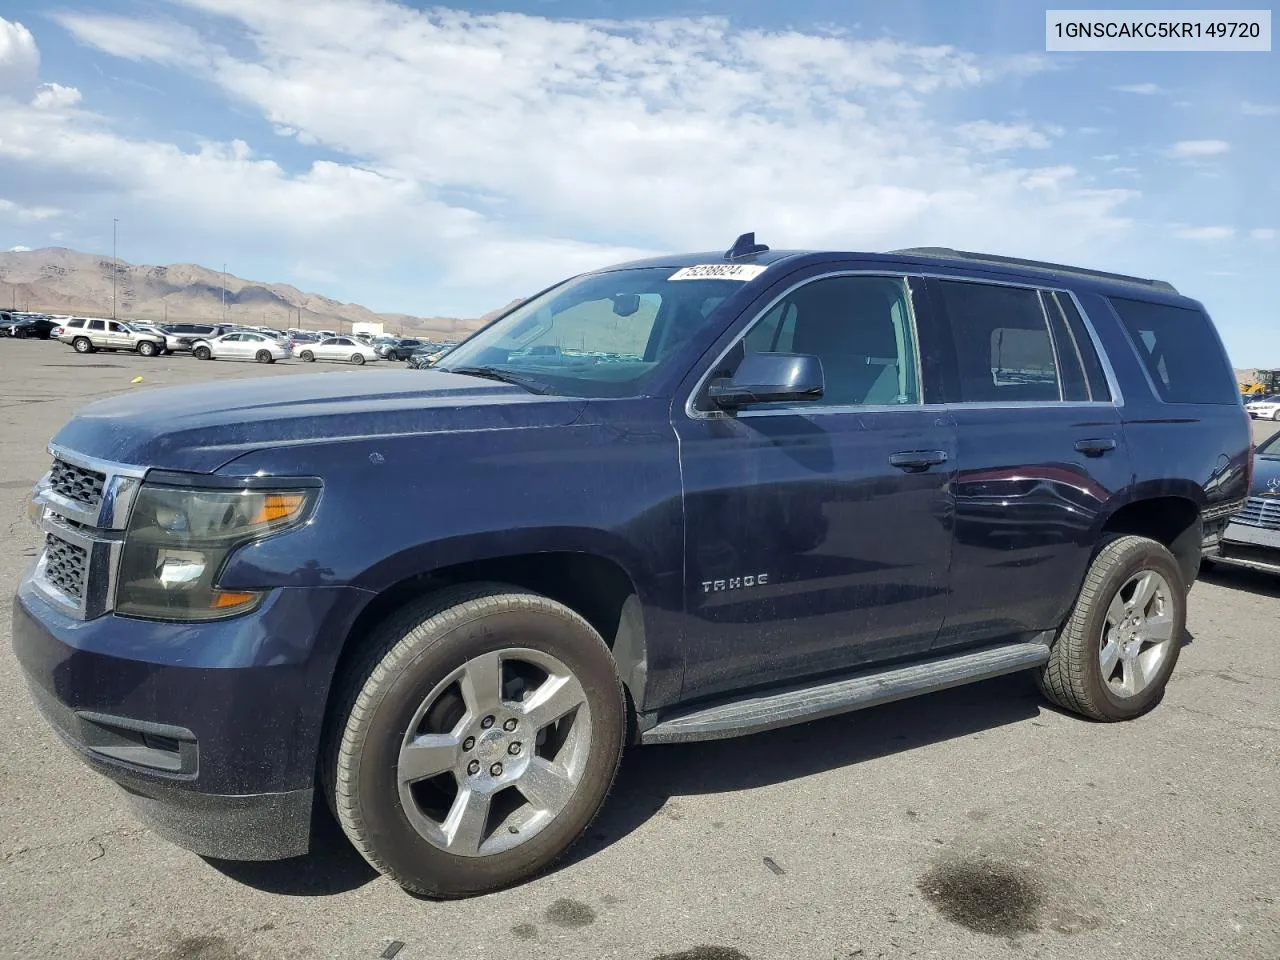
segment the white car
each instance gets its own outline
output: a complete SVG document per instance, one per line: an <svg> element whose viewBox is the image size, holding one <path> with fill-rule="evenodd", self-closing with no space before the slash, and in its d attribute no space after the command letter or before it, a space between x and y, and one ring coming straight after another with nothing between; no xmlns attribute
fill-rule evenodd
<svg viewBox="0 0 1280 960"><path fill-rule="evenodd" d="M1250 417L1275 421L1280 420L1280 400L1275 397L1271 397L1266 399L1253 401L1246 404L1246 409Z"/></svg>
<svg viewBox="0 0 1280 960"><path fill-rule="evenodd" d="M261 363L272 363L292 356L291 345L260 333L241 331L236 331L217 337L197 340L192 346L193 355L199 360L227 359L254 360Z"/></svg>
<svg viewBox="0 0 1280 960"><path fill-rule="evenodd" d="M324 338L317 343L306 345L298 354L299 359L305 362L312 362L316 360L326 360L343 361L359 365L380 359L374 348L348 336Z"/></svg>

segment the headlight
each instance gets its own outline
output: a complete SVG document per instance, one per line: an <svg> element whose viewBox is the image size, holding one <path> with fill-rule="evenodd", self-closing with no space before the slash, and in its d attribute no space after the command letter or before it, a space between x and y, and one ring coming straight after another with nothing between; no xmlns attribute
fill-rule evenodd
<svg viewBox="0 0 1280 960"><path fill-rule="evenodd" d="M317 490L218 490L144 484L134 505L128 527L119 574L115 608L118 614L154 619L192 621L216 619L248 612L258 605L264 594L256 591L222 590L215 585L229 554L238 546L297 526L306 521Z"/></svg>

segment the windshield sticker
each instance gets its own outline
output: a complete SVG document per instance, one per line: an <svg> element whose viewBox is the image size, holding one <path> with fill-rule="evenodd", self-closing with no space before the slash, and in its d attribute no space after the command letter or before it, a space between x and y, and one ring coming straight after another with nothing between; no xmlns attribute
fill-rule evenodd
<svg viewBox="0 0 1280 960"><path fill-rule="evenodd" d="M766 271L766 266L745 264L700 264L680 269L668 278L669 281L702 279L725 279L743 281L750 281Z"/></svg>

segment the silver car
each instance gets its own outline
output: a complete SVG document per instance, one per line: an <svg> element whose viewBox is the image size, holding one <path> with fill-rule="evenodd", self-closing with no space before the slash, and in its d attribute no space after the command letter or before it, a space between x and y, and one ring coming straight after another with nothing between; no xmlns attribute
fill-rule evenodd
<svg viewBox="0 0 1280 960"><path fill-rule="evenodd" d="M194 341L192 348L193 355L200 360L220 359L237 360L254 360L260 363L272 363L292 356L292 345L260 333L244 331L236 331L216 337Z"/></svg>
<svg viewBox="0 0 1280 960"><path fill-rule="evenodd" d="M87 354L100 350L136 352L144 356L154 356L162 352L166 346L164 336L157 333L149 333L135 328L123 321L93 318L72 318L61 325L57 339L72 346L78 354Z"/></svg>
<svg viewBox="0 0 1280 960"><path fill-rule="evenodd" d="M326 338L315 344L308 344L298 352L299 359L305 362L311 362L317 360L330 360L341 361L359 365L380 359L374 348L351 337L344 336Z"/></svg>

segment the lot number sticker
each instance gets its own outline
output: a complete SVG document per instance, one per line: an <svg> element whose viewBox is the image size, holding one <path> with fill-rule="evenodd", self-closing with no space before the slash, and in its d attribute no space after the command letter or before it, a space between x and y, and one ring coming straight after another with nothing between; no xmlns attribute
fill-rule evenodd
<svg viewBox="0 0 1280 960"><path fill-rule="evenodd" d="M704 279L725 279L743 281L749 281L757 277L767 269L765 266L744 264L701 264L680 269L668 278L670 281Z"/></svg>

